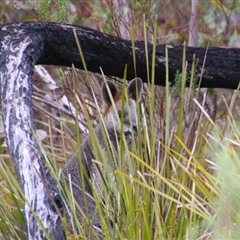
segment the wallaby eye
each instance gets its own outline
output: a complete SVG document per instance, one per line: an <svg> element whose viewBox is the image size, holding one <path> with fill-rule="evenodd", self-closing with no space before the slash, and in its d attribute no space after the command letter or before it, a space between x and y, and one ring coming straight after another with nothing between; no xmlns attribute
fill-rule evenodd
<svg viewBox="0 0 240 240"><path fill-rule="evenodd" d="M136 125L132 125L134 126L132 127L134 132L137 132L137 126Z"/></svg>
<svg viewBox="0 0 240 240"><path fill-rule="evenodd" d="M118 114L119 118L121 118L121 111L119 109Z"/></svg>

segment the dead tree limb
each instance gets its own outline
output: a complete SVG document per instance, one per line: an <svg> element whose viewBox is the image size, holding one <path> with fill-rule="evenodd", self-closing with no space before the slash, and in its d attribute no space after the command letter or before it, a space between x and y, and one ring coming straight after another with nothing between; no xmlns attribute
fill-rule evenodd
<svg viewBox="0 0 240 240"><path fill-rule="evenodd" d="M32 22L27 22L23 23L15 23L5 26L8 32L1 30L4 26L0 27L0 42L2 34L7 34L10 36L15 34L16 29L24 35L36 35L41 38L44 45L41 55L36 63L41 64L67 66L71 66L72 62L78 68L83 69L83 66L72 30L75 30L78 36L87 66L88 70L94 72L100 72L100 66L106 75L115 76L122 78L126 65L127 67L127 79L131 79L137 76L142 78L144 82L148 82L148 76L146 64L146 55L149 60L149 76L151 76L152 63L152 45L148 43L148 50L147 55L145 49L145 42L135 41L136 71L134 70L133 53L132 45L131 41L125 40L84 27L52 23ZM240 49L234 48L224 48L214 47L204 48L186 47L186 59L188 62L188 70L189 76L194 54L197 61L196 76L203 72L201 83L200 87L237 89L240 77L239 69L240 61ZM168 48L169 70L169 82L174 83L177 70L181 72L182 66L183 46L176 46ZM165 78L166 68L165 51L166 45L158 45L156 51L155 78L155 84L164 86L166 82Z"/></svg>
<svg viewBox="0 0 240 240"><path fill-rule="evenodd" d="M1 60L0 68L2 107L4 121L4 125L10 154L14 163L15 168L27 201L25 205L25 215L28 233L28 239L48 239L47 234L52 239L64 239L60 216L57 212L62 210L62 203L55 183L50 174L40 150L34 134L33 117L32 92L32 80L33 68L36 63L42 54L44 47L43 39L38 35L33 32L26 35L21 32L18 28L11 29L9 33L6 25L6 28L2 28L0 35L0 62ZM43 224L44 230L40 225L34 215L35 214ZM48 232L45 235L44 231Z"/></svg>
<svg viewBox="0 0 240 240"><path fill-rule="evenodd" d="M151 77L153 45L147 43L147 53L144 42L135 42L134 51L131 42L106 34L83 27L53 23L34 22L14 23L6 25L0 25L0 71L3 115L6 134L10 153L27 200L33 210L44 224L44 226L52 239L63 239L63 234L56 206L61 208L61 201L55 184L48 171L43 158L33 134L34 127L33 123L32 88L32 76L34 64L42 64L68 66L74 64L76 68L84 69L77 47L73 32L75 31L79 39L88 70L94 72L100 72L100 67L106 75L123 77L125 67L127 67L127 79L131 79L137 76L142 78L145 83ZM189 75L194 54L197 61L196 76L203 72L200 87L237 89L239 83L240 75L240 49L231 49L211 47L207 48L196 48L186 47L186 58L189 66L187 70ZM168 47L169 82L173 84L175 80L176 72L182 69L183 46L177 47ZM156 47L155 84L164 86L166 82L166 45L160 45ZM28 204L26 204L25 211L28 228L28 239L45 239L46 237L33 215ZM149 74L147 70L146 57L149 59ZM136 57L136 70L134 66L133 53Z"/></svg>

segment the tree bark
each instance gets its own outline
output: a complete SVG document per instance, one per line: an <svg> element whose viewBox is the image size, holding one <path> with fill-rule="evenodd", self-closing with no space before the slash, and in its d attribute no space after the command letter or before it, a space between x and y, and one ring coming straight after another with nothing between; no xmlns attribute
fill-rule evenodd
<svg viewBox="0 0 240 240"><path fill-rule="evenodd" d="M25 22L23 23L13 23L0 26L0 69L3 117L9 150L28 203L25 208L29 239L43 239L47 238L41 227L36 220L30 208L34 211L52 239L63 239L63 233L57 208L62 208L62 204L54 181L51 177L45 163L34 136L32 96L32 76L34 64L42 64L68 66L74 64L76 68L84 69L73 33L75 31L79 40L88 71L100 73L102 68L104 74L123 78L125 66L127 70L126 76L128 80L137 76L148 82L152 73L152 56L153 48L152 44L147 44L147 54L145 50L145 43L140 41L135 42L135 47L133 51L131 41L125 40L84 27L53 23L33 22ZM232 49L211 47L207 48L196 48L186 47L186 58L189 67L187 71L189 75L194 54L198 62L196 69L196 75L202 73L200 87L237 89L239 83L240 49ZM169 82L174 84L176 72L182 70L183 46L173 46L159 45L156 49L155 64L154 68L155 74L155 84L164 86L166 82L166 46L168 49ZM149 61L149 74L147 70L146 57ZM134 67L133 54L136 58L136 68Z"/></svg>
<svg viewBox="0 0 240 240"><path fill-rule="evenodd" d="M0 26L0 42L6 32L1 29L7 29L9 36L17 34L14 31L18 30L22 36L35 35L42 39L43 45L42 54L36 63L41 64L67 66L71 66L72 62L77 68L84 69L72 30L76 31L82 50L87 67L89 71L101 73L100 66L105 74L105 75L123 77L125 67L127 67L127 79L131 79L137 76L141 78L144 82L148 82L148 75L151 76L153 46L148 43L148 49L147 56L149 60L149 75L147 72L145 43L141 41L135 42L136 70L134 70L133 51L131 41L125 40L84 27L69 25L65 25L54 23L32 22L26 22L22 23L14 23L4 26ZM240 77L239 69L240 59L240 49L234 48L228 48L210 47L206 48L186 47L186 59L188 62L188 71L189 77L194 54L197 61L196 74L198 77L202 72L200 87L237 89ZM169 82L173 84L175 81L176 72L181 71L182 67L183 46L172 46L160 45L156 47L155 84L165 86L166 82L166 61L165 50L168 46Z"/></svg>
<svg viewBox="0 0 240 240"><path fill-rule="evenodd" d="M63 239L64 235L61 225L61 220L58 212L62 210L62 203L56 184L50 174L35 138L33 122L32 87L32 81L33 67L41 56L44 48L44 43L40 35L30 32L26 35L17 28L9 29L7 25L1 29L0 36L0 70L1 86L2 106L4 125L10 154L14 163L15 168L27 201L25 205L25 215L27 227L28 239L49 239L48 235L53 239ZM44 230L37 220L35 214L44 226Z"/></svg>

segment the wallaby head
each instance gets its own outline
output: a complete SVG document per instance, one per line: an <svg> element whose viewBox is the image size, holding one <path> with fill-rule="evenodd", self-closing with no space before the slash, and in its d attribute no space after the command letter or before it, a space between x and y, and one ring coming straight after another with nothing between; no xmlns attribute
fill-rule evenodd
<svg viewBox="0 0 240 240"><path fill-rule="evenodd" d="M102 85L102 90L103 108L102 106L103 111L105 124L109 133L119 134L121 130L121 125L120 127L119 120L124 114L124 119L122 128L126 138L131 138L133 134L137 133L137 126L138 122L137 117L137 102L141 99L143 86L142 80L139 78L134 78L127 87L127 98L124 98L125 94L124 93L120 93L114 83L107 81Z"/></svg>

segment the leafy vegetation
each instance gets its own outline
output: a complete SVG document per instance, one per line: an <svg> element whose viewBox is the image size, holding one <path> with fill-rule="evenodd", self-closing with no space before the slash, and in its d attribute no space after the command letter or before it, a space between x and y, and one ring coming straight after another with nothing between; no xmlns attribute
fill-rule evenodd
<svg viewBox="0 0 240 240"><path fill-rule="evenodd" d="M120 142L118 153L114 154L117 167L112 169L103 161L107 170L107 179L104 194L105 208L96 194L95 197L102 224L102 229L105 239L238 239L240 234L238 227L240 222L239 211L240 206L239 187L240 174L239 137L239 103L238 90L231 92L217 90L212 94L196 87L194 64L191 76L185 75L186 63L183 51L183 66L176 74L176 86L170 86L166 74L166 87L154 86L154 73L149 78L141 104L138 108L140 129L133 150L129 151L124 136ZM71 154L81 143L81 139L90 133L96 146L95 159L104 159L91 128L101 121L101 114L98 106L100 101L99 86L105 76L94 75L85 70L48 68L52 76L60 79L55 89L51 89L36 75L34 85L42 91L35 90L34 97L36 126L47 135L42 138L41 147L52 174L69 201L72 208L80 206L74 206L68 186L61 186L58 181L59 170ZM97 20L101 30L134 40L144 40L146 49L148 40L155 44L164 42L178 44L187 39L188 29L186 24L190 11L187 1L180 7L179 1L164 1L157 4L150 1L132 1L128 3L128 15L123 7L118 12L112 1L91 2L86 0L80 12L87 8L90 14L84 13L82 18L73 18L65 13L74 5L71 1L51 1L39 0L37 11L42 20L65 22L82 21L86 25ZM202 15L199 24L199 46L211 45L238 46L239 27L233 23L238 21L240 8L235 1L205 1L199 10ZM4 143L1 148L0 174L1 178L0 225L1 237L5 239L23 239L25 235L23 209L25 199L16 177ZM87 239L98 238L96 230L86 231L85 225L80 225L73 216L78 233L71 233L67 226L68 219L63 220L68 239ZM62 108L59 102L63 95L67 96L70 102L67 110ZM10 16L9 9L5 5L6 11L2 16ZM190 82L192 87L185 88L186 81ZM113 80L122 85L118 78ZM168 51L166 47L166 59L168 59ZM19 20L21 10L17 11ZM126 158L130 164L126 167ZM47 102L45 109L41 106ZM115 223L109 227L111 221ZM168 73L168 64L165 71ZM148 58L148 62L154 61ZM126 168L130 169L130 175Z"/></svg>

